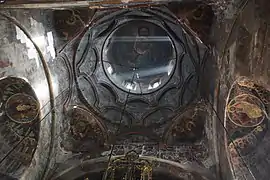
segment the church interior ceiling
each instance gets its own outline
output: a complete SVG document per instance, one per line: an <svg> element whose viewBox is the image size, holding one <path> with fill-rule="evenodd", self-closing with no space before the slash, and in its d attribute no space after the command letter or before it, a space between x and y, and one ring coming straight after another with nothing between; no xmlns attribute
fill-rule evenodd
<svg viewBox="0 0 270 180"><path fill-rule="evenodd" d="M269 141L270 135L268 131L270 103L270 64L269 57L270 37L268 26L270 22L269 3L265 0L147 0L95 0L82 1L62 0L0 0L0 179L13 180L157 180L268 180L270 169Z"/></svg>

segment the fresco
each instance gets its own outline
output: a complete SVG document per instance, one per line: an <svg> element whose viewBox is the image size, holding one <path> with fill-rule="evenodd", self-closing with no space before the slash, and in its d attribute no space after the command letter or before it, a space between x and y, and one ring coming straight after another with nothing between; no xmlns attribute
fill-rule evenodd
<svg viewBox="0 0 270 180"><path fill-rule="evenodd" d="M3 141L0 146L0 150L3 154L1 156L1 163L0 169L10 175L17 175L21 172L25 170L30 164L37 145L38 140L39 126L39 103L35 94L33 90L29 84L25 80L18 78L12 77L8 77L1 80L0 81L1 96L0 109L1 110L0 117L0 128L1 138ZM15 148L17 148L13 151L9 151ZM10 155L5 157L8 153Z"/></svg>
<svg viewBox="0 0 270 180"><path fill-rule="evenodd" d="M257 175L256 172L257 164L261 164L260 159L264 153L260 148L266 148L267 146L264 141L267 136L269 119L268 115L267 104L269 103L267 95L269 96L270 92L265 89L264 87L245 77L241 77L235 81L231 89L227 100L225 125L227 130L227 135L226 139L227 145L227 150L231 164L232 171L234 172L235 177L241 179L246 178L252 176L259 177L259 172Z"/></svg>

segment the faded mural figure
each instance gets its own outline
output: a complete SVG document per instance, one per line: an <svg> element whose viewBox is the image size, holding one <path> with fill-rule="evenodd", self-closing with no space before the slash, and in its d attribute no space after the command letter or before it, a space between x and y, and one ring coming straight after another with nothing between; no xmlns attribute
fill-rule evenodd
<svg viewBox="0 0 270 180"><path fill-rule="evenodd" d="M265 138L269 138L268 127L269 120L268 111L268 107L269 101L266 99L270 96L270 91L246 77L239 77L234 83L230 90L227 102L226 109L227 118L225 120L225 125L228 131L228 136L226 137L228 149L229 158L231 162L231 167L235 174L234 174L236 178L252 177L253 176L258 177L258 175L253 175L252 172L260 162L264 152L261 152L261 149L267 148L267 144L264 144Z"/></svg>
<svg viewBox="0 0 270 180"><path fill-rule="evenodd" d="M0 179L37 180L190 180L269 180L270 174L270 134L268 130L270 109L270 57L269 4L268 0L188 0L147 1L137 0L90 0L72 1L68 0L54 1L4 1L0 1Z"/></svg>

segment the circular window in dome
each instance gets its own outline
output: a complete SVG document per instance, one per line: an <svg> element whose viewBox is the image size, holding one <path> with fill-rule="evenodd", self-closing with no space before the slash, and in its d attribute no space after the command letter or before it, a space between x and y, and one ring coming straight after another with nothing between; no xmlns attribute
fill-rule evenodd
<svg viewBox="0 0 270 180"><path fill-rule="evenodd" d="M172 41L167 32L161 27L151 22L140 20L136 20L124 24L114 30L109 36L105 42L102 55L103 67L106 74L112 83L121 89L128 92L139 94L144 94L153 92L164 86L169 80L175 68L176 60L176 52Z"/></svg>

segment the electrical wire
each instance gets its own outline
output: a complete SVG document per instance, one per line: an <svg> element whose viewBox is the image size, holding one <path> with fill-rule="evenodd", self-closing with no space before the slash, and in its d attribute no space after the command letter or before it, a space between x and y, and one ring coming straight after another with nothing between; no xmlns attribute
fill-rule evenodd
<svg viewBox="0 0 270 180"><path fill-rule="evenodd" d="M28 137L29 133L28 131L25 136L6 154L0 161L0 164L13 152L26 137ZM228 42L239 15L241 13L239 12L233 23L231 30L231 31L228 36L222 55L222 60L223 62L224 57L227 47ZM119 132L123 118L123 117L127 104L130 93L130 90L129 90L123 109L121 113L119 125L117 132ZM227 135L229 134L228 130L227 130L215 109L212 103L207 99L206 99L210 105L217 117L217 118L221 124ZM239 156L243 161L246 167L249 169L249 168L241 155L238 149L231 138L229 137L233 144ZM115 145L115 142L112 146L112 147L108 160L108 166L109 166L112 156ZM56 108L57 107L53 107L40 121L37 121L31 125L33 126L35 123L43 121L52 111L52 110ZM59 94L56 98L58 97L68 89L70 88L66 88L64 91ZM243 6L242 11L244 8L247 4L248 0L246 0L246 1ZM48 102L41 108L41 109L45 107ZM133 81L135 73L134 75L133 73L132 81ZM75 38L78 36L76 35L74 38ZM65 45L62 49L64 49ZM82 32L78 33L79 34ZM60 51L62 51L61 49Z"/></svg>
<svg viewBox="0 0 270 180"><path fill-rule="evenodd" d="M31 132L31 130L28 130L23 136L23 137L12 149L8 151L6 155L0 160L0 166L6 158L8 158L9 155L15 150L16 150L16 149L28 136ZM31 126L27 127L31 129L33 127L38 123L39 123L45 119L46 119L46 118L52 111L52 109L49 109L51 110L47 113L46 114L42 119L31 124ZM70 89L71 88L67 88L65 89L60 93L59 94L59 95L55 97L55 99L59 97L66 92L66 91ZM50 102L49 100L40 110L41 110L47 106ZM56 106L53 108L56 109Z"/></svg>
<svg viewBox="0 0 270 180"><path fill-rule="evenodd" d="M30 34L27 30L19 21L14 18L7 15L1 12L0 15L1 15L10 21L20 29L30 41L32 43L36 50L38 55L39 55L40 60L43 67L44 72L48 86L49 95L50 99L51 113L52 118L51 119L51 135L50 139L51 143L50 144L48 156L44 170L41 174L43 174L41 176L43 179L46 175L47 171L47 167L48 167L50 162L50 158L52 157L54 141L55 131L54 132L55 126L55 118L54 104L55 106L54 97L52 78L49 69L49 67L43 54L41 50L34 40L32 38Z"/></svg>
<svg viewBox="0 0 270 180"><path fill-rule="evenodd" d="M255 179L251 171L250 170L250 169L246 163L238 148L235 144L233 140L229 135L229 133L227 129L223 123L223 122L219 116L217 111L215 109L212 103L206 98L203 100L206 100L210 105L210 106L215 114L218 120L222 126L223 129L225 130L226 134L230 141L230 143L232 143L237 153L244 165L250 172L254 180L255 180ZM245 179L247 178L245 177L244 177Z"/></svg>
<svg viewBox="0 0 270 180"><path fill-rule="evenodd" d="M242 12L246 7L248 4L249 0L242 0L240 4L240 7L233 21L232 26L230 30L227 38L226 39L224 47L222 52L221 59L221 69L224 63L224 59L226 52L228 48L229 39L231 38L233 31L236 25L236 23ZM206 97L206 99L210 105L214 112L217 118L221 124L226 133L227 136L233 145L238 155L242 161L244 165L248 170L252 176L253 179L255 179L254 175L253 174L240 153L238 148L236 146L234 142L229 135L229 134L228 130L227 130L219 116L214 107L208 99ZM232 165L233 171L235 171L234 167ZM245 175L244 178L246 179Z"/></svg>
<svg viewBox="0 0 270 180"><path fill-rule="evenodd" d="M120 117L118 129L117 128L116 134L119 133L121 126L123 118L127 104L129 97L130 93L130 89L129 91L126 98L123 109L122 110ZM104 178L107 178L107 170L109 167L111 160L114 148L115 148L116 138L112 146L109 156L107 164L107 167L103 175L102 180L107 180ZM132 83L133 81L135 76L135 72L133 72Z"/></svg>
<svg viewBox="0 0 270 180"><path fill-rule="evenodd" d="M250 172L252 176L253 176L253 175L250 170L250 169L244 160L244 159L241 154L238 148L235 144L231 137L230 138L229 133L222 121L220 117L219 116L219 115L215 109L213 104L206 98L202 99L206 101L207 101L208 105L209 104L216 116L222 126L223 129L225 130L226 134L230 141L233 145L236 150L237 153L240 158L244 164L244 165ZM195 94L196 96L196 92L195 92L188 87L190 86L185 86L191 91L193 95ZM245 179L247 178L245 177L244 177ZM255 179L254 176L253 179Z"/></svg>
<svg viewBox="0 0 270 180"><path fill-rule="evenodd" d="M233 140L229 135L229 133L227 129L223 123L220 117L219 116L218 112L216 111L213 104L206 98L202 99L206 101L207 101L207 102L210 106L215 114L218 120L222 126L222 127L225 131L227 137L229 138L231 144L232 143L234 147L235 148L237 153L244 165L249 171L251 174L253 178L254 179L255 179L253 175L241 154L238 148L235 144ZM186 86L193 95L196 95L196 92L189 88L191 87L187 86ZM233 171L235 171L234 168ZM245 177L244 177L245 179L247 178ZM199 73L198 71L197 73Z"/></svg>
<svg viewBox="0 0 270 180"><path fill-rule="evenodd" d="M84 22L80 19L79 19L81 23L82 23L84 27L77 33L66 42L58 51L59 54L64 50L66 46L72 42L74 40L79 37L80 37L80 35L84 32L92 25L94 18L93 18L95 15L97 11L98 10L94 10L94 12L91 19L90 20L87 24L81 22Z"/></svg>

